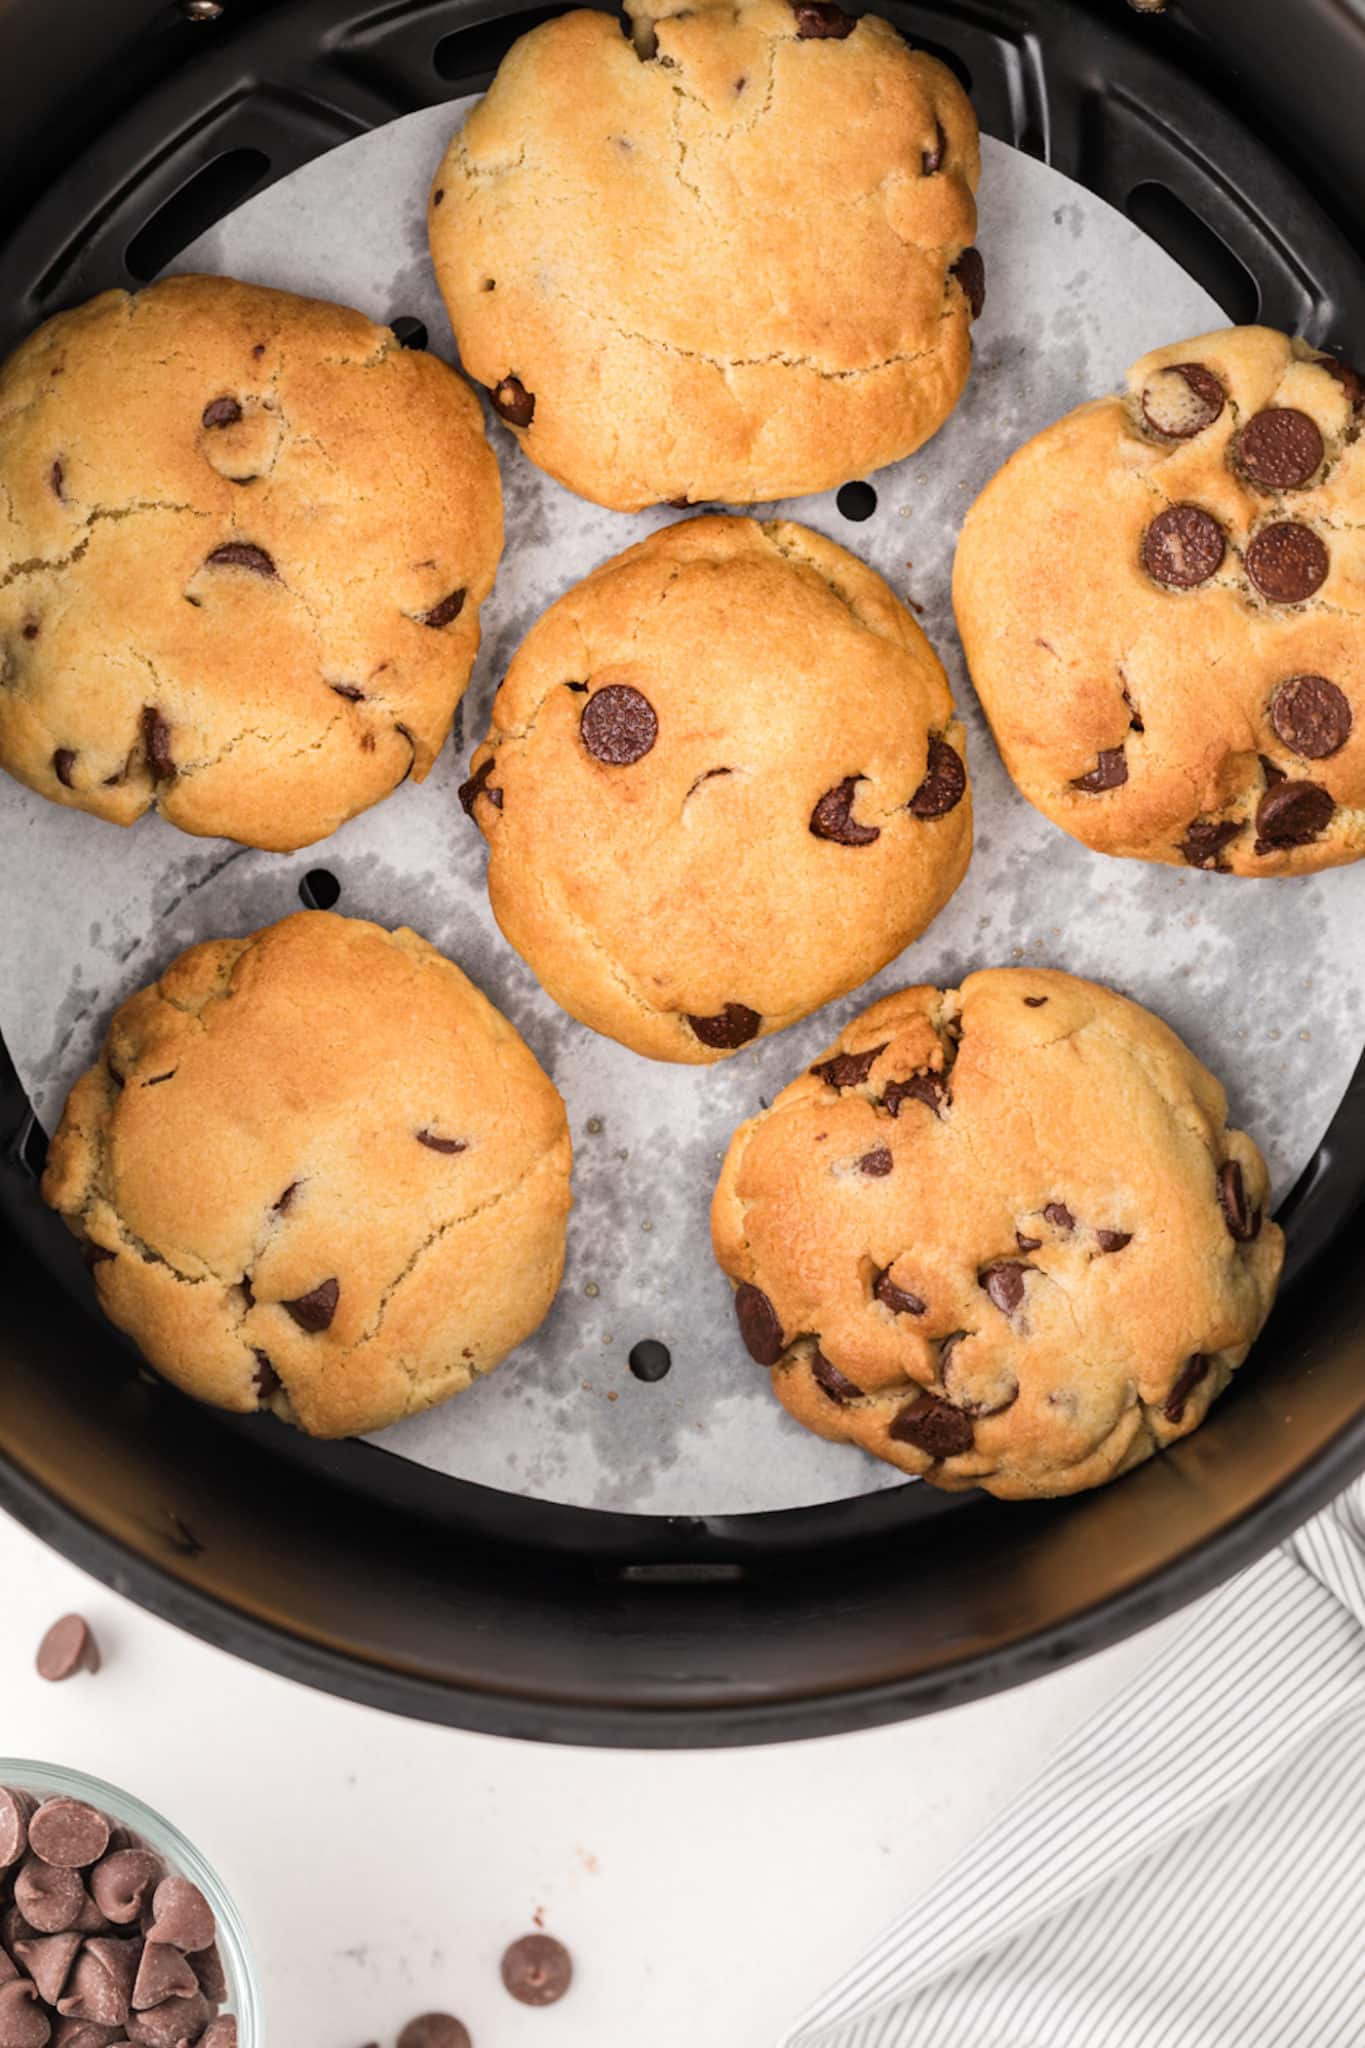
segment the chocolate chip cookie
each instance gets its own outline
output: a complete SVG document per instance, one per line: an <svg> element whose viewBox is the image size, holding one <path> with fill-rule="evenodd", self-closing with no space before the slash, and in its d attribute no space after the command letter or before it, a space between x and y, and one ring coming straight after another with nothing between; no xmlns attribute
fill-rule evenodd
<svg viewBox="0 0 1365 2048"><path fill-rule="evenodd" d="M1162 1021L1116 993L1058 972L1012 969L973 973L957 991L915 987L878 1002L847 1027L834 1047L735 1134L711 1206L715 1255L733 1282L740 1336L793 1416L821 1436L852 1443L945 1489L981 1486L1006 1498L1067 1493L1105 1482L1196 1427L1243 1359L1268 1314L1282 1265L1283 1234L1267 1215L1268 1172L1252 1139L1228 1125L1225 1091Z"/></svg>
<svg viewBox="0 0 1365 2048"><path fill-rule="evenodd" d="M74 1087L50 1151L42 1192L84 1242L101 1306L163 1375L194 1396L240 1412L265 1408L319 1437L373 1431L459 1393L537 1328L552 1302L563 1267L571 1152L563 1101L517 1033L455 966L415 933L312 911L247 936L196 945L116 1011L100 1060Z"/></svg>
<svg viewBox="0 0 1365 2048"><path fill-rule="evenodd" d="M490 844L489 891L497 922L555 1000L579 1020L654 1059L713 1062L857 986L896 956L936 916L963 876L971 850L971 807L963 744L946 677L924 634L880 578L839 546L800 526L710 515L671 525L597 569L538 620L511 663L461 798Z"/></svg>
<svg viewBox="0 0 1365 2048"><path fill-rule="evenodd" d="M986 272L974 243L978 129L968 98L943 63L908 48L887 20L810 0L627 0L628 39L615 15L576 10L535 28L515 44L435 174L429 202L430 249L464 362L533 462L583 497L626 511L658 501L747 503L824 490L906 456L933 434L959 399L971 364L970 324L982 311Z"/></svg>
<svg viewBox="0 0 1365 2048"><path fill-rule="evenodd" d="M133 295L113 291L47 322L0 368L0 765L50 800L128 825L153 806L180 829L280 851L311 843L429 767L444 741L479 647L479 606L491 589L503 541L499 476L473 392L449 367L353 311L226 279L182 276Z"/></svg>
<svg viewBox="0 0 1365 2048"><path fill-rule="evenodd" d="M1267 328L1236 328L1158 349L1132 367L1123 393L1082 406L1020 448L969 512L956 557L953 598L973 679L1010 772L1029 801L1075 837L1101 852L1250 876L1304 873L1357 859L1365 849L1365 457L1360 437L1365 387L1347 366Z"/></svg>

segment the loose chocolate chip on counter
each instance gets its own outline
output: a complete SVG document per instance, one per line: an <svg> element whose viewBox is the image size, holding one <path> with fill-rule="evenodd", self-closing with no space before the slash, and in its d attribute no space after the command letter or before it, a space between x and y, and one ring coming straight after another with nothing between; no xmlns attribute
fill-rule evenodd
<svg viewBox="0 0 1365 2048"><path fill-rule="evenodd" d="M143 744L149 773L155 782L169 780L176 774L175 765L171 753L171 726L160 710L153 706L143 708L141 723Z"/></svg>
<svg viewBox="0 0 1365 2048"><path fill-rule="evenodd" d="M881 1098L882 1104L893 1118L898 1118L902 1104L907 1100L919 1101L931 1110L936 1117L941 1117L943 1105L949 1096L948 1083L942 1075L927 1071L914 1074L903 1080L888 1082Z"/></svg>
<svg viewBox="0 0 1365 2048"><path fill-rule="evenodd" d="M851 776L827 791L818 800L810 816L809 830L816 837L848 847L858 847L871 844L880 837L880 828L859 824L851 815L860 776Z"/></svg>
<svg viewBox="0 0 1365 2048"><path fill-rule="evenodd" d="M936 119L935 128L935 141L932 149L922 151L922 173L926 176L934 175L942 169L947 149L947 138L941 122Z"/></svg>
<svg viewBox="0 0 1365 2048"><path fill-rule="evenodd" d="M422 2014L406 2024L398 2036L397 2048L472 2048L470 2033L462 2022L450 2015L441 2013Z"/></svg>
<svg viewBox="0 0 1365 2048"><path fill-rule="evenodd" d="M207 429L221 429L238 423L242 417L242 408L237 399L229 395L222 395L210 401L203 410L202 425Z"/></svg>
<svg viewBox="0 0 1365 2048"><path fill-rule="evenodd" d="M148 1849L131 1847L112 1851L99 1862L91 1873L90 1887L94 1902L107 1920L118 1925L129 1925L138 1921L149 1898L166 1873L160 1858Z"/></svg>
<svg viewBox="0 0 1365 2048"><path fill-rule="evenodd" d="M1227 1160L1220 1168L1218 1178L1218 1194L1229 1232L1237 1242L1249 1242L1255 1239L1261 1227L1261 1212L1250 1208L1246 1198L1242 1168L1237 1160Z"/></svg>
<svg viewBox="0 0 1365 2048"><path fill-rule="evenodd" d="M1253 483L1267 492L1280 492L1303 487L1313 478L1324 458L1324 443L1316 423L1299 409L1273 406L1255 414L1241 431L1237 441L1237 457L1244 475Z"/></svg>
<svg viewBox="0 0 1365 2048"><path fill-rule="evenodd" d="M1140 553L1143 567L1152 580L1166 588L1185 589L1197 587L1215 575L1224 558L1226 547L1224 532L1217 519L1197 505L1184 503L1168 507L1154 518L1143 536Z"/></svg>
<svg viewBox="0 0 1365 2048"><path fill-rule="evenodd" d="M1017 1247L1021 1253L1028 1253L1040 1248L1042 1243L1041 1239L1025 1235L1023 1232L1016 1230L1016 1241Z"/></svg>
<svg viewBox="0 0 1365 2048"><path fill-rule="evenodd" d="M76 1924L86 1902L86 1893L80 1877L75 1871L48 1865L31 1855L20 1868L14 1880L14 1901L20 1913L34 1931L40 1933L65 1932Z"/></svg>
<svg viewBox="0 0 1365 2048"><path fill-rule="evenodd" d="M817 1346L811 1357L812 1375L825 1394L839 1406L860 1397L862 1390L835 1367Z"/></svg>
<svg viewBox="0 0 1365 2048"><path fill-rule="evenodd" d="M144 2010L171 1998L182 1999L190 1996L201 1989L196 1973L184 1954L170 1943L148 1941L142 1950L132 1988L131 2003L136 2010Z"/></svg>
<svg viewBox="0 0 1365 2048"><path fill-rule="evenodd" d="M1125 749L1121 746L1114 749L1100 750L1095 768L1071 781L1072 788L1085 793L1101 793L1127 784L1128 776Z"/></svg>
<svg viewBox="0 0 1365 2048"><path fill-rule="evenodd" d="M434 630L442 629L459 617L464 605L467 590L463 587L456 589L425 614L419 616L418 622Z"/></svg>
<svg viewBox="0 0 1365 2048"><path fill-rule="evenodd" d="M0 1785L0 1871L4 1871L21 1860L25 1854L28 1842L27 1825L37 1803L27 1795Z"/></svg>
<svg viewBox="0 0 1365 2048"><path fill-rule="evenodd" d="M1044 1206L1043 1214L1047 1221L1059 1230L1068 1233L1075 1229L1075 1217L1064 1204L1059 1202L1050 1202Z"/></svg>
<svg viewBox="0 0 1365 2048"><path fill-rule="evenodd" d="M255 544L244 542L228 542L212 551L206 558L205 567L239 567L267 578L276 578L277 572L273 559L267 551Z"/></svg>
<svg viewBox="0 0 1365 2048"><path fill-rule="evenodd" d="M417 1141L428 1149L441 1154L452 1155L461 1153L468 1149L465 1140L438 1136L429 1129L421 1129L416 1134Z"/></svg>
<svg viewBox="0 0 1365 2048"><path fill-rule="evenodd" d="M202 1892L191 1880L179 1875L171 1875L164 1878L157 1887L152 1900L153 1921L147 1932L148 1942L169 1944L184 1951L201 1951L215 1940L216 1930L213 1912Z"/></svg>
<svg viewBox="0 0 1365 2048"><path fill-rule="evenodd" d="M14 1943L14 1957L31 1979L43 2001L50 2006L55 2006L63 1991L70 1970L84 1938L78 1929L61 1934L35 1937Z"/></svg>
<svg viewBox="0 0 1365 2048"><path fill-rule="evenodd" d="M839 1053L812 1067L809 1071L827 1086L840 1090L851 1088L865 1083L876 1059L886 1048L884 1044L858 1053Z"/></svg>
<svg viewBox="0 0 1365 2048"><path fill-rule="evenodd" d="M1203 364L1184 363L1160 369L1143 391L1141 401L1144 417L1154 432L1168 439L1192 438L1214 423L1220 417L1226 398L1225 389L1218 377Z"/></svg>
<svg viewBox="0 0 1365 2048"><path fill-rule="evenodd" d="M0 1985L0 2043L5 2048L45 2048L51 2036L50 2022L39 2004L35 1986L26 1979L16 1978Z"/></svg>
<svg viewBox="0 0 1365 2048"><path fill-rule="evenodd" d="M131 2014L125 2023L128 2040L141 2048L184 2048L187 2043L199 2044L199 2036L212 2016L210 2004L201 1994L196 1993L187 1998L166 2000L162 2005Z"/></svg>
<svg viewBox="0 0 1365 2048"><path fill-rule="evenodd" d="M889 1434L893 1440L910 1444L936 1461L966 1453L973 1445L973 1430L970 1418L953 1404L927 1391L921 1391L899 1411L889 1426Z"/></svg>
<svg viewBox="0 0 1365 2048"><path fill-rule="evenodd" d="M747 1043L758 1034L762 1023L761 1015L739 1003L728 1003L722 1011L712 1016L687 1015L687 1022L697 1039L709 1048L725 1050L735 1049Z"/></svg>
<svg viewBox="0 0 1365 2048"><path fill-rule="evenodd" d="M333 1321L339 1297L339 1281L330 1277L301 1297L281 1303L298 1326L310 1335L326 1331Z"/></svg>
<svg viewBox="0 0 1365 2048"><path fill-rule="evenodd" d="M892 1172L894 1163L892 1153L886 1147L878 1147L863 1155L857 1162L860 1173L872 1177L885 1177Z"/></svg>
<svg viewBox="0 0 1365 2048"><path fill-rule="evenodd" d="M1244 830L1243 822L1195 820L1189 827L1179 849L1190 866L1210 871L1227 872L1219 857L1226 846Z"/></svg>
<svg viewBox="0 0 1365 2048"><path fill-rule="evenodd" d="M982 1269L978 1276L978 1282L994 1305L1005 1315L1011 1315L1022 1303L1025 1292L1025 1275L1031 1268L1016 1261L998 1261Z"/></svg>
<svg viewBox="0 0 1365 2048"><path fill-rule="evenodd" d="M498 415L512 427L526 428L532 423L536 399L515 376L508 376L499 382L492 392L492 404Z"/></svg>
<svg viewBox="0 0 1365 2048"><path fill-rule="evenodd" d="M1119 1252L1131 1242L1132 1234L1108 1229L1100 1229L1095 1233L1101 1254L1111 1254Z"/></svg>
<svg viewBox="0 0 1365 2048"><path fill-rule="evenodd" d="M751 1283L743 1282L737 1287L734 1306L742 1339L751 1357L757 1362L766 1366L775 1364L785 1348L785 1340L781 1325L771 1302L762 1291Z"/></svg>
<svg viewBox="0 0 1365 2048"><path fill-rule="evenodd" d="M946 741L932 737L929 742L926 776L909 801L908 808L914 816L923 820L933 820L949 814L961 800L966 790L966 770L960 756Z"/></svg>
<svg viewBox="0 0 1365 2048"><path fill-rule="evenodd" d="M1312 673L1295 675L1279 685L1270 701L1269 719L1278 737L1294 754L1307 759L1325 759L1339 751L1351 734L1353 721L1350 704L1339 687L1324 677Z"/></svg>
<svg viewBox="0 0 1365 2048"><path fill-rule="evenodd" d="M657 738L658 720L653 707L642 693L627 685L608 685L594 692L584 707L580 721L580 736L587 751L601 763L616 766L632 765L650 752Z"/></svg>
<svg viewBox="0 0 1365 2048"><path fill-rule="evenodd" d="M979 250L974 246L964 249L951 268L950 274L957 277L968 303L970 315L973 321L979 319L984 308L986 289L984 260Z"/></svg>
<svg viewBox="0 0 1365 2048"><path fill-rule="evenodd" d="M100 1670L99 1649L89 1625L79 1614L69 1614L54 1622L42 1639L36 1657L37 1674L48 1682L62 1682L79 1672L96 1673ZM4 1864L3 1828L0 1824L0 1866ZM0 1819L3 1815L3 1797L0 1793Z"/></svg>
<svg viewBox="0 0 1365 2048"><path fill-rule="evenodd" d="M573 1971L572 1960L566 1947L554 1937L542 1934L531 1934L523 1937L509 1946L502 1959L501 1973L504 1986L517 2002L541 2008L558 2002L570 1988Z"/></svg>
<svg viewBox="0 0 1365 2048"><path fill-rule="evenodd" d="M503 795L501 788L486 787L494 765L494 760L491 755L458 789L458 799L467 816L473 816L475 803L482 794L498 808L502 809Z"/></svg>
<svg viewBox="0 0 1365 2048"><path fill-rule="evenodd" d="M1257 808L1255 852L1265 853L1311 843L1316 840L1334 815L1335 805L1328 791L1319 784L1283 779L1267 789Z"/></svg>
<svg viewBox="0 0 1365 2048"><path fill-rule="evenodd" d="M236 2016L228 2014L219 2016L211 2021L197 2042L197 2048L238 2048L238 2028Z"/></svg>
<svg viewBox="0 0 1365 2048"><path fill-rule="evenodd" d="M873 1287L873 1295L894 1314L923 1315L926 1311L926 1303L915 1294L896 1285L890 1278L890 1268L879 1273Z"/></svg>
<svg viewBox="0 0 1365 2048"><path fill-rule="evenodd" d="M55 751L52 757L53 772L61 785L68 789L73 788L72 773L76 759L75 751L63 748Z"/></svg>
<svg viewBox="0 0 1365 2048"><path fill-rule="evenodd" d="M1207 1375L1209 1368L1209 1361L1206 1355L1195 1354L1188 1361L1173 1386L1162 1411L1167 1421L1176 1425L1182 1420L1186 1403L1191 1393Z"/></svg>
<svg viewBox="0 0 1365 2048"><path fill-rule="evenodd" d="M1264 528L1250 541L1245 558L1248 575L1262 595L1274 603L1297 604L1311 598L1326 580L1330 565L1328 549L1317 533L1298 521L1283 521Z"/></svg>

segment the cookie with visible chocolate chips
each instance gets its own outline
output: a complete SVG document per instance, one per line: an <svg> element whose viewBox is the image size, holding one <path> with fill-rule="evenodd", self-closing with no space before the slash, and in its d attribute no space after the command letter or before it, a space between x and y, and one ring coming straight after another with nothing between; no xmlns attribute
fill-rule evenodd
<svg viewBox="0 0 1365 2048"><path fill-rule="evenodd" d="M656 1060L701 1063L725 1057L863 983L921 933L959 884L970 856L972 824L963 737L943 670L921 629L880 578L841 547L795 524L708 515L670 525L597 569L541 616L511 662L461 798L490 845L489 894L500 928L557 1003L582 1022Z"/></svg>
<svg viewBox="0 0 1365 2048"><path fill-rule="evenodd" d="M437 169L428 204L431 254L465 365L532 461L581 496L622 511L666 503L769 501L832 488L910 454L937 430L959 399L971 365L971 327L986 299L985 265L974 244L980 139L970 102L946 65L908 46L888 21L819 0L627 0L627 36L617 16L580 9L535 27L515 43Z"/></svg>
<svg viewBox="0 0 1365 2048"><path fill-rule="evenodd" d="M473 392L450 367L349 309L227 279L179 276L134 295L113 291L47 322L0 369L0 765L46 798L127 826L153 807L182 830L281 851L315 842L413 776L422 780L447 736L479 648L479 607L490 592L503 541L499 476Z"/></svg>
<svg viewBox="0 0 1365 2048"><path fill-rule="evenodd" d="M1267 1214L1267 1168L1251 1137L1229 1126L1224 1089L1159 1018L1112 991L1061 973L1020 968L975 972L956 990L914 987L880 1001L848 1025L834 1048L735 1133L711 1204L715 1257L736 1286L737 1350L768 1370L782 1404L811 1431L858 1447L949 1490L978 1485L1006 1499L1063 1494L1106 1482L1194 1428L1245 1357L1271 1308L1283 1259L1283 1234Z"/></svg>
<svg viewBox="0 0 1365 2048"><path fill-rule="evenodd" d="M414 932L308 911L246 937L196 945L115 1012L100 1060L74 1087L49 1153L42 1193L96 1255L91 1276L101 1307L166 1378L196 1397L239 1412L263 1408L317 1436L359 1435L440 1403L489 1371L540 1324L557 1290L564 1258L571 1150L563 1101L516 1031L457 968Z"/></svg>
<svg viewBox="0 0 1365 2048"><path fill-rule="evenodd" d="M1356 860L1365 852L1365 421L1360 382L1339 362L1267 328L1235 328L1159 349L1132 367L1122 393L1081 406L1018 450L969 511L955 560L954 599L969 668L1005 760L1022 793L1054 822L1099 852L1252 877L1304 873Z"/></svg>

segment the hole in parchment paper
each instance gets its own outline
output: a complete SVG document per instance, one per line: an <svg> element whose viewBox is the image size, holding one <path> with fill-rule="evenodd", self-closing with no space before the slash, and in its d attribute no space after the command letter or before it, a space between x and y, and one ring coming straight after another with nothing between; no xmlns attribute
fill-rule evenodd
<svg viewBox="0 0 1365 2048"><path fill-rule="evenodd" d="M877 492L873 486L864 481L854 481L846 484L839 489L836 498L837 509L846 519L856 522L866 521L875 511L878 503Z"/></svg>
<svg viewBox="0 0 1365 2048"><path fill-rule="evenodd" d="M187 246L214 225L259 186L271 170L271 159L260 149L241 147L222 153L203 166L160 207L131 240L124 259L131 275L142 284L150 281Z"/></svg>
<svg viewBox="0 0 1365 2048"><path fill-rule="evenodd" d="M1209 291L1235 325L1253 324L1260 318L1260 288L1248 269L1213 229L1168 187L1154 180L1138 184L1129 193L1124 206L1129 218Z"/></svg>
<svg viewBox="0 0 1365 2048"><path fill-rule="evenodd" d="M671 1355L667 1346L656 1340L646 1339L636 1343L630 1351L628 1362L632 1373L637 1379L647 1382L656 1382L666 1376L671 1367Z"/></svg>
<svg viewBox="0 0 1365 2048"><path fill-rule="evenodd" d="M341 892L341 883L331 871L319 868L307 872L299 884L299 897L307 909L329 910L337 903Z"/></svg>
<svg viewBox="0 0 1365 2048"><path fill-rule="evenodd" d="M426 325L414 316L399 316L389 323L392 331L404 349L425 350L428 345L428 331Z"/></svg>

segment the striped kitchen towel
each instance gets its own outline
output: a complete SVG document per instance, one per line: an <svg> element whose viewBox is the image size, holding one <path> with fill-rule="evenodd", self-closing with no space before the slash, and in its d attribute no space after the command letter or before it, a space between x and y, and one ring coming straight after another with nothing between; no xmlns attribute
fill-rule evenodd
<svg viewBox="0 0 1365 2048"><path fill-rule="evenodd" d="M787 2038L786 2048L1361 2048L1365 2041L1365 1481L1358 1483L1278 1550L1193 1608L1189 1624L1096 1722L1072 1738L987 1835L893 1925Z"/></svg>

